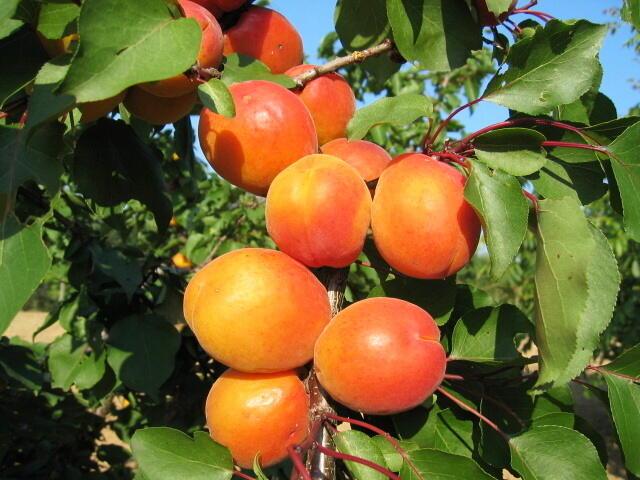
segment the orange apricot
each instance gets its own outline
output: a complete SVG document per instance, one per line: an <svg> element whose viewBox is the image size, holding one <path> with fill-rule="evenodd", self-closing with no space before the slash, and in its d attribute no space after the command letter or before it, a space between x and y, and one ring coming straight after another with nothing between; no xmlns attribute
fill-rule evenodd
<svg viewBox="0 0 640 480"><path fill-rule="evenodd" d="M390 155L381 147L374 143L368 141L362 140L349 141L345 138L338 138L321 146L322 153L333 155L348 163L356 169L364 180L368 182L379 178L382 172L392 160Z"/></svg>
<svg viewBox="0 0 640 480"><path fill-rule="evenodd" d="M202 35L199 53L196 62L202 67L217 67L222 62L223 36L221 28L213 14L204 7L190 0L178 0L178 4L186 18L192 18L197 21L202 31ZM198 83L195 77L179 73L179 75L158 81L142 83L139 87L156 96L165 97L175 97L182 96L197 89Z"/></svg>
<svg viewBox="0 0 640 480"><path fill-rule="evenodd" d="M268 233L280 249L295 259L310 267L330 266L336 268L344 267L354 262L362 250L367 231L370 223L371 197L366 185L356 170L345 162L331 155L313 154L304 157L285 169L274 179L267 195L265 215Z"/></svg>
<svg viewBox="0 0 640 480"><path fill-rule="evenodd" d="M404 154L395 158L382 173L378 182L372 206L372 224L373 238L379 252L388 264L405 275L423 279L443 278L457 272L469 261L477 246L480 232L480 222L474 210L464 198L465 177L453 167L423 154Z"/></svg>
<svg viewBox="0 0 640 480"><path fill-rule="evenodd" d="M257 6L251 6L243 13L235 25L224 32L224 54L229 55L233 53L244 54L259 60L267 65L273 73L280 74L292 67L301 63L303 58L303 48L301 36L292 24L281 14L271 9Z"/></svg>
<svg viewBox="0 0 640 480"><path fill-rule="evenodd" d="M347 124L354 114L356 106L355 97L351 88L342 76L336 73L328 73L310 81L301 89L294 90L309 110L316 126L319 144L322 145L334 139L345 136ZM293 78L314 68L314 65L303 64L291 68L284 73Z"/></svg>
<svg viewBox="0 0 640 480"><path fill-rule="evenodd" d="M127 91L125 90L117 95L106 99L93 102L80 103L78 106L82 114L79 122L86 123L94 121L106 115L116 108L115 107L123 101L126 95Z"/></svg>
<svg viewBox="0 0 640 480"><path fill-rule="evenodd" d="M174 266L178 268L191 268L195 266L195 264L183 253L176 253L171 259Z"/></svg>
<svg viewBox="0 0 640 480"><path fill-rule="evenodd" d="M318 380L327 392L338 402L354 410L369 414L379 415L397 413L417 406L433 393L443 380L446 366L446 353L439 342L440 331L432 317L420 307L400 299L379 297L357 302L338 313L319 337L315 347L314 363Z"/></svg>
<svg viewBox="0 0 640 480"><path fill-rule="evenodd" d="M71 43L79 39L79 35L75 33L71 34L59 39L51 39L47 38L39 32L37 30L36 34L42 46L49 56L52 58L68 53L72 53Z"/></svg>
<svg viewBox="0 0 640 480"><path fill-rule="evenodd" d="M307 109L299 98L286 88L271 82L256 80L233 84L229 88L235 102L236 114L235 118L228 118L204 108L201 114L199 128L199 138L202 149L207 159L216 172L231 183L257 195L265 195L272 181L279 172L303 156L317 152L317 139L313 121Z"/></svg>
<svg viewBox="0 0 640 480"><path fill-rule="evenodd" d="M186 115L190 113L197 100L197 95L195 91L186 94L178 97L157 97L138 87L132 87L128 91L123 103L132 115L154 125L161 125L175 122Z"/></svg>
<svg viewBox="0 0 640 480"><path fill-rule="evenodd" d="M276 464L287 457L287 446L300 444L309 434L309 399L304 386L293 370L267 374L245 373L229 369L222 374L213 385L206 399L205 412L207 424L213 440L229 448L236 463L243 468L251 468L256 454L260 454L260 463L263 468Z"/></svg>
<svg viewBox="0 0 640 480"><path fill-rule="evenodd" d="M273 372L296 368L311 360L315 341L330 318L330 307L326 289L307 268L282 252L267 249L245 248L222 255L208 264L193 277L186 288L184 299L184 316L203 349L217 360L237 370L249 372Z"/></svg>

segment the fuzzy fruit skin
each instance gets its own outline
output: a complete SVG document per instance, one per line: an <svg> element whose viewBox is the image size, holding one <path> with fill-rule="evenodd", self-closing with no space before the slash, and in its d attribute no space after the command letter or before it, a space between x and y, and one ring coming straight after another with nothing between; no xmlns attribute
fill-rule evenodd
<svg viewBox="0 0 640 480"><path fill-rule="evenodd" d="M281 14L271 9L257 6L251 6L243 13L238 22L224 33L224 55L235 53L243 54L257 59L266 64L274 74L282 74L290 68L301 63L303 58L303 48L301 36L292 24Z"/></svg>
<svg viewBox="0 0 640 480"><path fill-rule="evenodd" d="M370 222L371 198L368 188L356 170L345 162L331 155L313 154L302 158L282 171L273 181L267 196L265 214L268 233L281 250L309 267L327 266L337 268L344 267L354 262L362 250Z"/></svg>
<svg viewBox="0 0 640 480"><path fill-rule="evenodd" d="M372 208L372 223L373 237L378 251L389 265L405 275L423 279L443 278L453 274L467 264L476 249L480 233L480 222L473 208L464 200L465 177L453 167L422 154L404 154L395 158L383 172L378 182Z"/></svg>
<svg viewBox="0 0 640 480"><path fill-rule="evenodd" d="M202 110L199 127L199 138L202 149L207 159L216 172L231 183L252 193L264 196L276 175L286 167L302 157L317 152L317 138L313 121L307 109L299 98L286 88L271 82L256 80L233 84L229 88L236 106L236 117L229 118L206 109Z"/></svg>
<svg viewBox="0 0 640 480"><path fill-rule="evenodd" d="M315 341L330 319L330 307L326 289L307 268L282 252L266 249L246 248L230 252L217 258L202 269L192 278L186 289L184 299L184 316L203 349L217 360L237 370L248 372L273 372L296 368L311 360Z"/></svg>
<svg viewBox="0 0 640 480"><path fill-rule="evenodd" d="M294 90L309 110L314 121L318 137L318 143L322 145L339 137L344 137L348 122L353 117L356 107L355 96L350 86L341 75L334 73L328 73L310 81L301 89ZM304 64L293 67L284 73L293 78L316 67L313 65Z"/></svg>
<svg viewBox="0 0 640 480"><path fill-rule="evenodd" d="M201 67L217 67L221 62L224 42L221 27L212 13L204 7L195 2L188 0L177 0L185 18L192 18L197 21L202 31L202 36L199 53L196 60ZM180 74L172 77L154 82L146 82L139 86L148 92L159 97L175 97L182 96L197 89L199 84L196 79Z"/></svg>
<svg viewBox="0 0 640 480"><path fill-rule="evenodd" d="M127 93L127 89L119 94L113 97L98 101L79 104L78 107L82 114L80 120L81 123L86 123L94 121L104 116L109 113L119 104L123 101Z"/></svg>
<svg viewBox="0 0 640 480"><path fill-rule="evenodd" d="M515 9L518 0L513 0L507 12L504 13L498 18L489 10L485 0L475 0L475 4L478 12L479 23L484 26L491 27L499 25L503 21L508 17L510 12Z"/></svg>
<svg viewBox="0 0 640 480"><path fill-rule="evenodd" d="M128 92L123 102L126 108L135 116L153 125L161 125L175 122L186 115L190 113L197 100L197 95L195 91L186 94L178 97L158 97L149 93L138 87L131 87Z"/></svg>
<svg viewBox="0 0 640 480"><path fill-rule="evenodd" d="M362 140L349 141L345 138L338 138L321 146L322 153L333 155L348 163L355 168L366 182L379 178L383 170L388 166L392 159L388 152L381 147L374 143L368 141Z"/></svg>
<svg viewBox="0 0 640 480"><path fill-rule="evenodd" d="M253 460L256 454L260 452L260 463L263 468L274 465L287 457L287 446L299 444L307 437L309 430L309 399L304 386L294 371L288 371L266 374L244 373L229 369L223 373L213 385L207 397L205 408L205 413L208 427L213 440L229 448L236 463L243 468L252 468Z"/></svg>
<svg viewBox="0 0 640 480"><path fill-rule="evenodd" d="M419 405L439 386L445 376L446 354L439 342L440 334L438 326L429 314L417 306L403 300L393 298L377 297L357 302L338 313L319 337L315 347L314 362L316 373L321 384L336 401L354 410L373 415L383 415L401 412Z"/></svg>

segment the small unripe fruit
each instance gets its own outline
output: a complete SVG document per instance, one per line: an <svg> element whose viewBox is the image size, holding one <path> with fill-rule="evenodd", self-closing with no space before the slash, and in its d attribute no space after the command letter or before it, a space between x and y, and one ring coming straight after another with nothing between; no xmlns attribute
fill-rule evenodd
<svg viewBox="0 0 640 480"><path fill-rule="evenodd" d="M368 141L362 140L349 141L345 138L339 138L321 146L321 151L326 154L333 155L348 163L355 168L366 182L378 179L384 169L388 166L392 159L388 152L381 147L374 143Z"/></svg>
<svg viewBox="0 0 640 480"><path fill-rule="evenodd" d="M337 314L319 337L315 347L314 363L318 379L327 392L338 402L350 408L364 413L377 415L397 413L417 406L433 393L443 380L446 366L446 354L439 342L440 334L438 326L429 314L417 306L403 300L380 297L356 302Z"/></svg>
<svg viewBox="0 0 640 480"><path fill-rule="evenodd" d="M267 195L265 215L268 233L279 248L292 257L310 267L330 266L336 268L344 267L354 262L362 250L370 221L371 199L367 186L354 168L338 158L330 155L315 154L304 157L282 171L274 180Z"/></svg>
<svg viewBox="0 0 640 480"><path fill-rule="evenodd" d="M293 370L268 374L243 373L230 369L223 373L213 385L207 397L205 409L206 418L211 437L217 442L229 448L236 463L243 468L251 468L256 454L260 454L260 463L263 468L277 463L287 457L287 446L300 444L308 436L309 410L309 400L304 386Z"/></svg>
<svg viewBox="0 0 640 480"><path fill-rule="evenodd" d="M474 210L464 198L465 177L453 167L423 154L406 154L396 157L382 173L378 182L372 206L372 228L374 241L379 252L389 265L403 274L417 278L428 279L444 278L455 273L467 264L476 249L480 233L480 222Z"/></svg>
<svg viewBox="0 0 640 480"><path fill-rule="evenodd" d="M315 341L330 319L330 307L326 289L306 267L280 251L252 248L245 248L222 255L208 264L193 277L186 288L184 299L184 316L203 349L217 360L237 370L252 372L275 372L299 367L311 360Z"/></svg>
<svg viewBox="0 0 640 480"><path fill-rule="evenodd" d="M191 92L179 97L158 97L153 95L138 87L133 87L129 89L123 102L128 111L136 117L154 125L163 125L169 123L173 123L190 113L197 100L197 95L195 91Z"/></svg>
<svg viewBox="0 0 640 480"><path fill-rule="evenodd" d="M299 98L286 88L271 82L256 80L233 84L229 88L234 100L236 111L235 118L228 118L204 108L202 112L199 127L199 138L202 149L207 159L216 172L231 183L257 195L265 195L272 181L279 172L303 156L317 152L317 138L313 121L307 109Z"/></svg>

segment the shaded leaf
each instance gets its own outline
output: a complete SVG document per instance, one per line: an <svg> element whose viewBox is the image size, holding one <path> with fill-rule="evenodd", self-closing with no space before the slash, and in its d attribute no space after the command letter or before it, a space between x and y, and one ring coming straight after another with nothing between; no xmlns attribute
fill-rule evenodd
<svg viewBox="0 0 640 480"><path fill-rule="evenodd" d="M89 349L89 345L80 341L69 334L65 334L52 343L49 352L48 366L52 376L52 387L67 390L74 384L81 390L90 388L97 384L104 375L105 371L105 354L104 350L97 352Z"/></svg>
<svg viewBox="0 0 640 480"><path fill-rule="evenodd" d="M204 106L210 110L230 118L235 117L235 107L232 95L224 83L218 79L210 79L206 84L201 84L198 88L198 95Z"/></svg>
<svg viewBox="0 0 640 480"><path fill-rule="evenodd" d="M383 454L371 438L362 432L355 430L350 430L333 435L333 440L338 451L371 461L385 468L387 468ZM355 479L364 480L383 480L388 477L370 467L356 462L345 460L344 462L347 468Z"/></svg>
<svg viewBox="0 0 640 480"><path fill-rule="evenodd" d="M479 161L493 169L498 169L515 176L529 175L543 167L547 160L545 151L540 144L546 140L545 136L535 130L523 128L505 128L483 134L474 139L475 154Z"/></svg>
<svg viewBox="0 0 640 480"><path fill-rule="evenodd" d="M387 17L386 6L386 0L352 0L347 2L339 2L336 7L335 16L335 29L342 44L348 51L361 50L380 43L390 35L390 28Z"/></svg>
<svg viewBox="0 0 640 480"><path fill-rule="evenodd" d="M97 244L93 244L88 248L91 251L94 267L108 277L113 279L119 284L130 299L143 281L140 265L133 259L127 258L121 251L106 247L103 247Z"/></svg>
<svg viewBox="0 0 640 480"><path fill-rule="evenodd" d="M0 345L0 367L8 377L13 379L21 384L29 390L38 391L40 390L45 381L44 374L40 363L37 358L37 354L30 348L19 345Z"/></svg>
<svg viewBox="0 0 640 480"><path fill-rule="evenodd" d="M410 458L421 476L416 475L406 463L400 473L402 480L420 480L424 479L435 480L450 480L454 478L469 480L491 480L495 478L487 474L478 464L469 458L432 449L420 449L409 453Z"/></svg>

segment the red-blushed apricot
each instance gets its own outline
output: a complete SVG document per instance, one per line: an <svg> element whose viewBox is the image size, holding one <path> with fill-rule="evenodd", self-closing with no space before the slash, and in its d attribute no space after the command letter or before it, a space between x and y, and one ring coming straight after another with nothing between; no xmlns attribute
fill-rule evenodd
<svg viewBox="0 0 640 480"><path fill-rule="evenodd" d="M243 13L236 24L224 32L224 54L229 55L233 53L243 54L257 59L266 64L274 74L280 74L292 67L301 63L303 58L303 48L301 36L289 21L281 14L271 9L257 6L251 6Z"/></svg>
<svg viewBox="0 0 640 480"><path fill-rule="evenodd" d="M356 170L345 162L334 156L319 154L314 154L302 158L279 173L272 183L267 195L265 215L268 233L280 249L295 259L310 267L330 266L336 268L344 267L355 261L362 249L370 221L371 197L368 188Z"/></svg>
<svg viewBox="0 0 640 480"><path fill-rule="evenodd" d="M59 39L51 39L47 38L39 32L36 31L37 36L42 46L49 56L52 58L68 53L72 53L71 46L72 42L79 39L79 34L71 34Z"/></svg>
<svg viewBox="0 0 640 480"><path fill-rule="evenodd" d="M207 159L216 172L231 183L252 193L265 196L272 181L279 172L303 156L317 152L317 139L313 121L307 109L299 98L286 88L271 82L256 80L233 84L229 88L235 102L236 114L235 118L228 118L204 108L201 114L199 128L199 138L202 149Z"/></svg>
<svg viewBox="0 0 640 480"><path fill-rule="evenodd" d="M225 13L218 7L218 0L191 0L205 8L218 19Z"/></svg>
<svg viewBox="0 0 640 480"><path fill-rule="evenodd" d="M80 103L78 106L82 114L79 122L86 123L94 121L104 116L109 113L119 104L123 101L126 95L127 91L125 90L117 95L106 99L93 102Z"/></svg>
<svg viewBox="0 0 640 480"><path fill-rule="evenodd" d="M310 112L315 124L318 137L318 143L322 145L334 139L344 136L348 122L353 116L356 108L355 97L351 88L341 75L334 73L329 73L314 79L305 84L304 88L295 90ZM303 64L293 67L284 73L293 78L314 68L314 65Z"/></svg>
<svg viewBox="0 0 640 480"><path fill-rule="evenodd" d="M321 334L315 346L314 363L318 379L326 391L338 402L350 408L364 413L377 415L397 413L417 406L433 393L443 380L446 366L446 354L439 342L440 332L436 323L427 312L415 305L400 299L379 297L359 301L339 312Z"/></svg>
<svg viewBox="0 0 640 480"><path fill-rule="evenodd" d="M260 454L260 465L266 467L278 463L287 456L287 446L300 444L307 436L309 431L309 399L304 386L293 370L267 374L243 373L231 369L224 372L213 385L207 397L205 408L205 413L208 427L213 440L229 448L236 463L243 468L251 468L256 454Z"/></svg>
<svg viewBox="0 0 640 480"><path fill-rule="evenodd" d="M218 67L221 62L224 42L221 27L212 13L204 7L190 0L178 0L178 4L185 17L195 19L198 23L202 32L199 54L196 60L201 67ZM182 96L197 89L199 83L195 77L191 77L184 74L180 74L160 81L142 83L139 87L156 96L165 97L175 97Z"/></svg>
<svg viewBox="0 0 640 480"><path fill-rule="evenodd" d="M464 199L465 177L453 167L428 156L420 154L404 154L395 158L382 173L377 185L372 207L372 224L373 238L379 252L389 265L405 275L425 279L443 278L457 272L469 261L477 246L480 232L480 222L474 210Z"/></svg>
<svg viewBox="0 0 640 480"><path fill-rule="evenodd" d="M374 143L368 141L362 140L349 141L345 138L338 138L321 146L322 153L333 155L348 163L355 168L366 182L379 178L382 172L392 160L390 155L381 147Z"/></svg>
<svg viewBox="0 0 640 480"><path fill-rule="evenodd" d="M158 97L149 93L138 87L131 87L128 92L123 102L128 111L134 116L154 125L161 125L175 122L186 115L190 113L197 100L197 95L195 91L186 94L178 97Z"/></svg>
<svg viewBox="0 0 640 480"><path fill-rule="evenodd" d="M315 341L330 319L330 307L326 289L306 267L282 252L266 249L246 248L233 251L215 259L198 272L191 280L186 289L184 299L184 316L200 344L212 357L237 370L251 372L273 372L296 368L311 360Z"/></svg>

